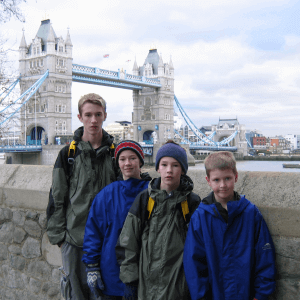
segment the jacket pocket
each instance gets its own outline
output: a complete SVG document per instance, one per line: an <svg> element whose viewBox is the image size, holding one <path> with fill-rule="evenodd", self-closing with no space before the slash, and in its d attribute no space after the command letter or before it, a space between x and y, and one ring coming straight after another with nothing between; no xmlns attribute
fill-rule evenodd
<svg viewBox="0 0 300 300"><path fill-rule="evenodd" d="M71 288L69 276L61 266L59 269L61 272L60 286L61 290L61 294L65 300L70 300L71 298Z"/></svg>

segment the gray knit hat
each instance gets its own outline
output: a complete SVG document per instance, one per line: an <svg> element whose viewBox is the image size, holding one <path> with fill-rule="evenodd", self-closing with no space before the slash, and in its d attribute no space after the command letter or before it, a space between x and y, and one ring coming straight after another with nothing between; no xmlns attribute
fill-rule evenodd
<svg viewBox="0 0 300 300"><path fill-rule="evenodd" d="M187 155L185 149L178 145L172 142L170 142L165 144L158 150L156 157L156 162L155 167L157 172L158 169L160 160L164 157L171 157L177 160L180 164L185 175L187 173L188 167Z"/></svg>

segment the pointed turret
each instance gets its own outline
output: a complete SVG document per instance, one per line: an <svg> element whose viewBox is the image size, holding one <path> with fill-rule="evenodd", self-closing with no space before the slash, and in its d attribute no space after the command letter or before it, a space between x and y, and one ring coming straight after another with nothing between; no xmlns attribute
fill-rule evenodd
<svg viewBox="0 0 300 300"><path fill-rule="evenodd" d="M162 58L162 54L159 55L158 70L158 76L163 76L164 74L164 66Z"/></svg>
<svg viewBox="0 0 300 300"><path fill-rule="evenodd" d="M174 68L172 60L172 56L170 56L170 60L169 65L170 70L173 69L174 71Z"/></svg>
<svg viewBox="0 0 300 300"><path fill-rule="evenodd" d="M133 66L133 70L131 71L133 71L133 75L138 76L139 75L139 71L136 59L136 58L135 56L135 61Z"/></svg>
<svg viewBox="0 0 300 300"><path fill-rule="evenodd" d="M19 48L20 49L26 48L27 50L27 44L25 38L25 33L24 35L25 30L23 29L22 39L21 40Z"/></svg>
<svg viewBox="0 0 300 300"><path fill-rule="evenodd" d="M69 30L69 29L68 27L67 33L65 45L66 51L71 58L72 56L72 50L73 46L71 40Z"/></svg>
<svg viewBox="0 0 300 300"><path fill-rule="evenodd" d="M65 41L66 46L73 46L71 40L69 31L69 27L68 29L66 39L66 43Z"/></svg>
<svg viewBox="0 0 300 300"><path fill-rule="evenodd" d="M28 50L27 45L25 38L24 30L23 28L23 33L19 48L19 70L20 74L24 75L26 71L26 61L25 63L26 55Z"/></svg>

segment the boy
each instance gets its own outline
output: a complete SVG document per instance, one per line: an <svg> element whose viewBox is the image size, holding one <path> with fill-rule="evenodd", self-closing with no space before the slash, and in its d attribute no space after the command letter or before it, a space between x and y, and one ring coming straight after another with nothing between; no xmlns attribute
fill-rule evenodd
<svg viewBox="0 0 300 300"><path fill-rule="evenodd" d="M81 261L83 253L82 247L86 222L92 201L100 190L115 180L115 172L114 163L112 159L113 151L113 138L101 128L107 116L106 109L106 103L103 98L96 94L91 93L81 97L78 103L78 108L79 112L78 117L84 126L79 128L75 131L74 138L76 147L74 155L70 156L71 150L69 146L65 146L59 153L53 169L53 173L52 186L49 197L49 203L47 209L47 233L51 244L57 245L61 248L63 265L62 274L61 291L65 299L78 300L93 299L88 287L85 269L84 265Z"/></svg>
<svg viewBox="0 0 300 300"><path fill-rule="evenodd" d="M137 195L142 191L146 189L151 178L147 173L141 173L141 168L144 164L144 155L142 147L136 142L129 140L124 140L115 148L115 157L116 163L119 167L121 172L116 181L107 186L98 193L93 202L86 225L83 248L84 252L83 261L87 267L86 269L89 287L98 299L113 300L121 300L124 293L124 285L119 278L120 267L119 267L114 250L125 219L130 208Z"/></svg>
<svg viewBox="0 0 300 300"><path fill-rule="evenodd" d="M184 149L172 141L169 141L157 151L155 168L162 177L153 179L146 190L139 194L135 200L126 218L116 249L117 258L120 265L120 278L125 284L124 299L163 300L183 300L190 299L182 263L185 238L190 217L200 202L200 197L193 193L193 182L186 174L188 167L187 156Z"/></svg>
<svg viewBox="0 0 300 300"><path fill-rule="evenodd" d="M201 203L191 219L184 250L184 267L187 281L191 294L192 300L197 300L201 299L212 300L234 299L239 300L267 300L269 295L275 290L275 253L272 239L265 222L257 207L245 198L234 191L234 185L238 178L235 159L232 153L223 151L211 154L205 159L206 179L213 191Z"/></svg>

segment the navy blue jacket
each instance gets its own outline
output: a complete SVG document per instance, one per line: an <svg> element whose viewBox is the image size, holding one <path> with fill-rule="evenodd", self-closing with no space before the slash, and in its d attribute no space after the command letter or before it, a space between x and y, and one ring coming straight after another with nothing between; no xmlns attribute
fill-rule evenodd
<svg viewBox="0 0 300 300"><path fill-rule="evenodd" d="M212 203L210 204L201 203L198 208L192 216L185 244L183 260L186 278L189 288L191 294L192 300L204 299L209 300L223 300L227 299L244 300L253 300L254 297L260 300L267 300L269 295L275 290L275 253L272 239L266 224L258 208L249 201L243 196L237 201L230 201L227 203L228 215L228 223L226 223L217 208L216 204L207 198L214 198L212 193L202 201Z"/></svg>
<svg viewBox="0 0 300 300"><path fill-rule="evenodd" d="M107 186L99 192L95 198L91 207L86 225L83 248L84 253L82 261L86 264L100 263L101 276L105 287L103 293L107 295L116 296L123 296L125 286L119 278L120 268L116 260L115 247L124 222L130 208L134 200L139 193L148 187L150 177L147 177L142 180L131 178L125 181L116 181Z"/></svg>

